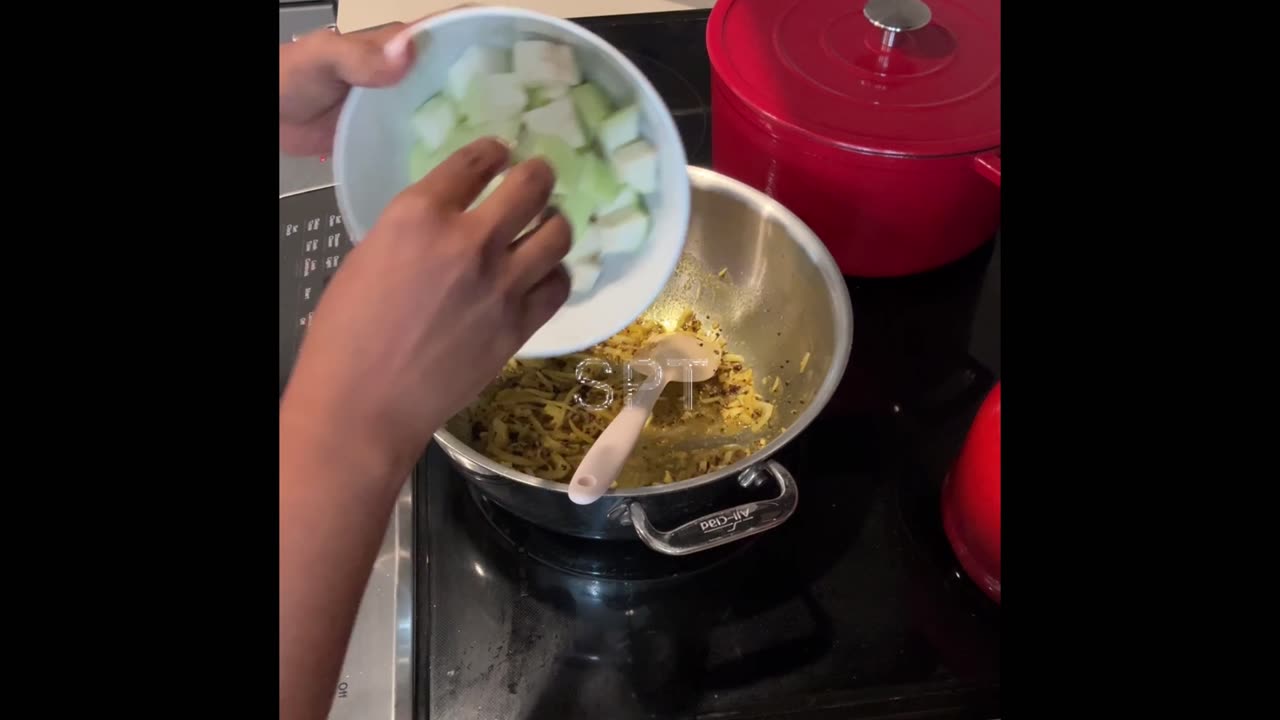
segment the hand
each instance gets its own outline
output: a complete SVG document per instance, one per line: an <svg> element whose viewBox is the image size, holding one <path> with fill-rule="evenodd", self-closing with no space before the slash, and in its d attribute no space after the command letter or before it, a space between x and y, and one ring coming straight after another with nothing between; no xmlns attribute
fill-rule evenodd
<svg viewBox="0 0 1280 720"><path fill-rule="evenodd" d="M345 448L363 448L362 468L377 474L407 472L441 424L475 398L526 340L561 306L569 294L569 277L560 262L570 248L570 227L558 213L512 244L518 233L543 213L554 184L553 171L539 158L512 167L501 185L476 208L467 210L487 183L508 164L508 148L494 139L483 139L465 147L394 199L367 237L350 253L326 290L314 314L281 408L282 422L321 424L322 431Z"/></svg>
<svg viewBox="0 0 1280 720"><path fill-rule="evenodd" d="M390 57L383 51L386 43L406 26L402 23L393 23L373 30L345 35L326 30L311 33L290 44L280 45L280 146L282 151L295 155L319 155L331 151L339 112L351 87L387 87L399 82L411 67L414 50L412 42L399 46L400 54Z"/></svg>

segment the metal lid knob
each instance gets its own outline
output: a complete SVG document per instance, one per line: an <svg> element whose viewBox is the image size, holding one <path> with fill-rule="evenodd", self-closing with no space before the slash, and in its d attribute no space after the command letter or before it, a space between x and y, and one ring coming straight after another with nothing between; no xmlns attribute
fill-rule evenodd
<svg viewBox="0 0 1280 720"><path fill-rule="evenodd" d="M885 48L892 48L895 44L897 33L914 31L928 25L932 18L932 11L922 0L869 0L864 7L863 14L871 24L884 30L883 44Z"/></svg>

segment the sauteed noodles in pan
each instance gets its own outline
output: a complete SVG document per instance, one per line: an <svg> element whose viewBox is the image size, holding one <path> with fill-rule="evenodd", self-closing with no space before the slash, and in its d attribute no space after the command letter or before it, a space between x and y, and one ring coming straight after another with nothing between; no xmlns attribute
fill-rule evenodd
<svg viewBox="0 0 1280 720"><path fill-rule="evenodd" d="M649 339L670 331L690 333L714 348L720 361L714 378L694 385L691 409L688 402L689 385L676 379L668 385L656 403L652 417L614 487L630 488L676 482L726 467L765 445L771 429L776 430L775 404L782 389L778 381L757 383L755 373L742 356L726 351L726 340L717 324L687 308L665 324L649 314L588 352L545 360L513 360L475 402L450 422L449 431L479 452L511 468L547 480L567 483L590 447L625 404L625 366ZM645 376L637 369L631 382L642 382ZM586 381L579 381L579 367Z"/></svg>

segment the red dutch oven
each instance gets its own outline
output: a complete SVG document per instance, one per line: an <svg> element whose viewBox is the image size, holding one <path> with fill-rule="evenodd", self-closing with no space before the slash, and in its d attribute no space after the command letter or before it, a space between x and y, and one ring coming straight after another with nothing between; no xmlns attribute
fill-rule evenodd
<svg viewBox="0 0 1280 720"><path fill-rule="evenodd" d="M895 277L931 270L963 257L994 237L1000 217L1000 0L718 0L710 16L706 39L712 70L712 168L761 189L795 212L826 243L844 274L857 277Z"/></svg>
<svg viewBox="0 0 1280 720"><path fill-rule="evenodd" d="M985 399L969 431L960 455L944 483L942 494L942 513L944 530L961 565L972 580L996 603L1000 603L1000 510L1001 390L998 382Z"/></svg>

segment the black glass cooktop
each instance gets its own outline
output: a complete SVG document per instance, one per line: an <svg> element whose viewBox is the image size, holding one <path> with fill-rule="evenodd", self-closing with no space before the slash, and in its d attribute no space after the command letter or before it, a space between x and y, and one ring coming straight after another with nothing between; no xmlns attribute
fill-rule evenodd
<svg viewBox="0 0 1280 720"><path fill-rule="evenodd" d="M779 528L717 550L677 559L659 556L638 544L579 540L539 530L478 497L437 448L430 448L415 478L418 607L415 622L415 717L422 718L574 719L693 718L1000 717L1000 611L961 574L939 527L939 485L979 403L999 370L998 246L995 242L938 273L900 280L848 280L855 312L854 353L841 387L821 416L776 458L794 474L802 494L795 514ZM707 12L581 20L632 57L671 104L693 164L709 164L709 70L703 42Z"/></svg>

